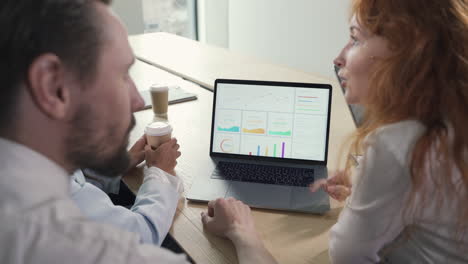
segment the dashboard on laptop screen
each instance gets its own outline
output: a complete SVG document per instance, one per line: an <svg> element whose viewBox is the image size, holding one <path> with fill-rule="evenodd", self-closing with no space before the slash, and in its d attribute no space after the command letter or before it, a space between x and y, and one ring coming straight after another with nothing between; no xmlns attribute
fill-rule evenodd
<svg viewBox="0 0 468 264"><path fill-rule="evenodd" d="M212 137L212 152L219 153L279 158L319 161L326 161L328 133L330 95L331 89L325 88L298 87L292 86L227 83L217 82Z"/></svg>

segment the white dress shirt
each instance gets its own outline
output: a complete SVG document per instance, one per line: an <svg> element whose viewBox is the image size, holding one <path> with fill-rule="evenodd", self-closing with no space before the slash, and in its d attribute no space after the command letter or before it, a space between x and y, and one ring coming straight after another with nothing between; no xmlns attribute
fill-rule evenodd
<svg viewBox="0 0 468 264"><path fill-rule="evenodd" d="M431 182L427 182L426 191L432 194L439 190L445 198L440 208L434 203L425 206L422 215L410 215L410 219L403 221L403 210L407 205L406 200L411 189L412 183L409 171L412 149L417 141L425 131L425 127L421 123L414 121L405 121L383 127L364 140L369 146L357 170L352 192L336 224L332 227L330 235L330 247L329 251L332 263L375 263L379 262L390 263L468 263L468 255L466 251L468 244L468 237L467 233L458 242L456 236L456 217L459 208L465 207L467 202L449 199L447 194L457 190L449 190L440 186L436 186ZM460 172L454 170L452 176L454 181L460 180ZM402 231L410 230L408 239ZM465 192L463 186L459 186L459 192ZM439 177L435 172L432 177ZM418 194L416 202L421 198ZM435 164L433 159L429 164Z"/></svg>
<svg viewBox="0 0 468 264"><path fill-rule="evenodd" d="M115 206L104 190L113 193L118 192L120 181L120 177L110 180L102 179L100 186L103 190L92 184L87 182L81 170L76 171L72 176L71 187L71 196L84 215L91 219L99 222L111 224L122 229L139 234L142 243L148 243L160 245L168 233L175 214L182 184L178 177L170 175L158 168L154 167L144 168L144 180L136 196L134 205L129 209L122 206ZM94 178L102 178L101 177L93 173Z"/></svg>
<svg viewBox="0 0 468 264"><path fill-rule="evenodd" d="M112 226L88 220L81 212L70 197L70 179L66 171L44 156L22 145L0 138L0 243L3 247L0 251L0 263L5 264L22 263L26 264L79 263L83 264L154 263L188 263L184 255L176 255L169 251L152 245L140 244L140 238L137 234L121 230Z"/></svg>

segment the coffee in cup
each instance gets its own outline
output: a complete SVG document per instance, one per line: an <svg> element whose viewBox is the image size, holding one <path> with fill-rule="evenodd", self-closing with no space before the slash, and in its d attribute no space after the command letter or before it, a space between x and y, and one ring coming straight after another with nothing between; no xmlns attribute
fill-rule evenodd
<svg viewBox="0 0 468 264"><path fill-rule="evenodd" d="M170 140L171 138L172 133L172 129L171 125L165 122L154 122L149 124L148 124L145 129L145 133L147 141L147 143L155 149L161 145L162 144Z"/></svg>
<svg viewBox="0 0 468 264"><path fill-rule="evenodd" d="M154 112L155 116L167 119L168 104L168 100L169 88L167 85L153 84L150 89L152 104L152 108Z"/></svg>

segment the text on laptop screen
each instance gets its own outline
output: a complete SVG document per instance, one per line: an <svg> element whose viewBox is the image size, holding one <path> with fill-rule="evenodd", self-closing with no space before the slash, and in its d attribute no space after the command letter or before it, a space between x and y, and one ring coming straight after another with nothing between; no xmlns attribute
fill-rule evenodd
<svg viewBox="0 0 468 264"><path fill-rule="evenodd" d="M309 88L243 84L218 83L215 109L212 151L218 153L236 154L280 158L299 159L317 161L325 161L327 129L330 90L321 88Z"/></svg>

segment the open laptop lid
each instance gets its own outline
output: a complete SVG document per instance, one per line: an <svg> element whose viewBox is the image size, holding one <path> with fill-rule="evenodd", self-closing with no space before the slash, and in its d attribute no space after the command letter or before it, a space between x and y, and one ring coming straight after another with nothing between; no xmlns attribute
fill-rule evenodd
<svg viewBox="0 0 468 264"><path fill-rule="evenodd" d="M310 165L327 165L327 159L331 108L332 86L328 84L300 83L261 81L218 79L215 82L210 149L210 156L254 160L259 160L289 163L298 163Z"/></svg>

